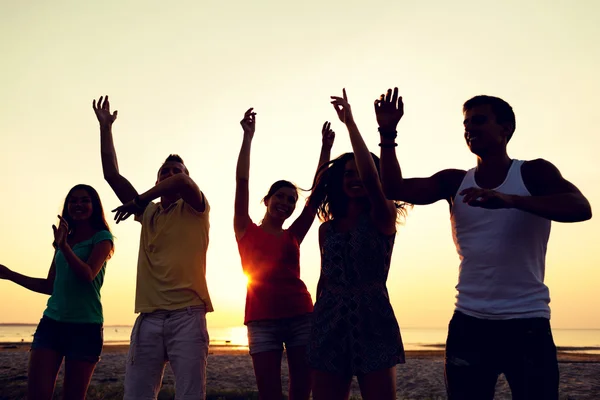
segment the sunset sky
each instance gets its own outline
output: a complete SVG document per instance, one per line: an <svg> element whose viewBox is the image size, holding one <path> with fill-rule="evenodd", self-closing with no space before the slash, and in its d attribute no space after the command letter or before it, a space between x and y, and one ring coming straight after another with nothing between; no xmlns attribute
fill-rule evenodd
<svg viewBox="0 0 600 400"><path fill-rule="evenodd" d="M207 279L215 310L208 318L209 328L242 325L246 290L232 227L236 161L243 134L239 123L246 109L253 106L258 114L251 164L250 185L251 216L257 223L265 211L260 201L273 181L286 178L309 188L319 154L322 123L329 119L337 135L332 156L351 150L347 132L337 118L328 98L346 89L359 127L373 153L379 151L373 100L390 87L398 86L405 102L405 115L400 123L398 155L405 177L427 176L447 167L470 169L476 162L463 140L461 104L476 94L501 96L514 107L518 127L509 146L509 155L519 159L546 158L586 194L597 216L580 224L553 224L547 259L546 282L550 288L553 327L560 328L600 328L600 247L597 240L600 229L600 142L597 122L600 106L600 2L591 0L561 1L367 1L114 1L40 1L0 3L0 165L2 188L0 263L29 276L46 277L52 256L52 228L69 188L78 183L89 183L99 191L116 240L115 255L109 262L102 294L106 324L132 324L140 226L131 219L116 226L109 211L120 204L102 176L98 127L91 100L107 93L119 113L113 129L121 173L142 193L154 184L158 167L169 153L179 153L212 206ZM398 231L388 287L400 327L445 327L453 310L459 260L451 238L448 205L442 202L414 208ZM38 322L48 297L0 280L0 322ZM314 296L320 265L316 221L301 248L302 277Z"/></svg>

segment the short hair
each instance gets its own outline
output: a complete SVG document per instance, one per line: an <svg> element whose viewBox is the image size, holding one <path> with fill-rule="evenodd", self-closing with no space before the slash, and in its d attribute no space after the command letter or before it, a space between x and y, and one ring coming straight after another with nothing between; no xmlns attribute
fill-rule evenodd
<svg viewBox="0 0 600 400"><path fill-rule="evenodd" d="M165 160L163 164L169 162L177 162L182 164L185 165L185 164L182 158L177 154L170 154Z"/></svg>
<svg viewBox="0 0 600 400"><path fill-rule="evenodd" d="M489 105L496 118L496 123L503 124L507 123L511 125L512 129L507 139L507 143L511 139L516 128L516 121L514 112L511 106L507 102L500 98L492 96L482 95L478 95L466 101L463 106L463 113L475 107Z"/></svg>
<svg viewBox="0 0 600 400"><path fill-rule="evenodd" d="M189 176L189 172L188 169L183 160L178 154L169 154L169 155L165 160L159 169L158 174L158 176L160 176L160 172L165 164L169 162L175 162L180 163L184 166L184 170L185 174Z"/></svg>

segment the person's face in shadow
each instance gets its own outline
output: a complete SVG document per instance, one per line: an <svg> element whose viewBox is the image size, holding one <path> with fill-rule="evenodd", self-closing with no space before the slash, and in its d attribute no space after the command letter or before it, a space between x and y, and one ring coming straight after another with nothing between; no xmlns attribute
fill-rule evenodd
<svg viewBox="0 0 600 400"><path fill-rule="evenodd" d="M481 157L504 150L508 141L509 131L509 127L498 123L495 115L492 110L490 105L480 105L467 110L464 114L464 137L471 152Z"/></svg>

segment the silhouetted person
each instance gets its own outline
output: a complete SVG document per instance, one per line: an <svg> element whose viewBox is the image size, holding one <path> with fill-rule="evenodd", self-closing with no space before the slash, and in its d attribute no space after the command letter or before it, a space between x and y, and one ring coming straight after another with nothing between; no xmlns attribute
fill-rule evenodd
<svg viewBox="0 0 600 400"><path fill-rule="evenodd" d="M116 111L111 115L107 96L102 102L102 96L97 105L94 100L94 109L100 124L102 165L105 178L123 205L115 210L117 224L132 215L142 224L138 259L135 306L135 312L139 314L132 331L124 384L124 399L155 399L159 392L167 359L174 372L177 398L205 399L206 372L209 338L206 322L206 313L213 311L206 280L206 256L209 240L209 205L204 195L190 176L187 168L179 156L170 154L159 169L155 186L141 194L120 174L112 137L112 125L117 115ZM159 197L160 203L151 202Z"/></svg>
<svg viewBox="0 0 600 400"><path fill-rule="evenodd" d="M255 130L255 113L250 108L242 118L243 138L236 170L236 187L234 229L243 268L249 279L247 290L244 321L248 330L249 351L252 359L260 398L264 400L282 400L281 369L282 350L285 345L289 368L289 400L309 400L311 388L311 373L306 361L306 351L311 328L311 314L313 310L313 302L304 282L300 278L300 245L313 224L317 210L315 204L307 202L301 214L288 229L283 229L283 224L294 212L298 198L298 188L289 181L279 180L273 184L263 199L266 209L264 217L259 225L255 224L248 215L250 155L251 145ZM318 166L329 161L335 133L330 129L330 124L325 123L322 130L322 145Z"/></svg>
<svg viewBox="0 0 600 400"><path fill-rule="evenodd" d="M58 227L53 226L55 252L47 278L34 278L22 275L0 264L0 279L6 279L35 292L50 295L46 308L33 336L28 369L28 399L49 400L53 398L56 379L64 358L65 361L63 395L64 399L84 399L95 367L100 358L103 345L103 312L100 292L103 285L107 261L113 253L113 237L106 222L100 198L96 190L88 185L80 184L73 187L66 196Z"/></svg>
<svg viewBox="0 0 600 400"><path fill-rule="evenodd" d="M319 244L321 252L321 271L313 317L313 324L308 355L309 364L314 371L313 400L348 400L352 376L357 377L363 400L396 400L396 365L406 360L399 327L390 302L386 285L395 239L398 216L404 211L404 205L386 199L380 182L378 158L370 153L359 132L344 90L343 97L332 97L334 107L340 119L348 129L353 153L346 153L326 164L318 174L311 200L318 204L318 215L324 222L319 229Z"/></svg>
<svg viewBox="0 0 600 400"><path fill-rule="evenodd" d="M497 97L477 96L464 103L464 137L469 148L477 157L477 166L469 170L445 169L428 178L403 179L395 153L396 127L403 114L403 104L396 87L374 103L381 140L381 171L384 190L388 198L423 205L445 200L449 203L453 236L460 259L455 312L449 324L445 363L446 386L449 399L493 399L497 377L504 372L515 399L558 399L559 376L556 350L550 327L549 290L544 283L546 250L552 221L565 222L583 221L591 218L590 204L578 189L563 177L555 166L543 159L528 161L512 159L507 155L507 145L515 130L515 116L510 105Z"/></svg>

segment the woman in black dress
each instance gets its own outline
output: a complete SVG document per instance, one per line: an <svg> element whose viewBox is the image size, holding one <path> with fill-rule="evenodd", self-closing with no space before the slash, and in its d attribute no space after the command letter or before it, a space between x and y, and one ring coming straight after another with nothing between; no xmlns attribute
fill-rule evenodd
<svg viewBox="0 0 600 400"><path fill-rule="evenodd" d="M363 399L391 400L396 398L396 365L404 362L404 352L399 327L389 300L386 284L399 214L404 212L404 205L386 199L379 178L378 158L369 152L356 126L344 91L344 97L332 97L332 102L341 120L348 128L354 153L346 153L324 166L315 185L312 196L317 196L320 203L318 214L323 223L319 230L319 241L321 252L321 273L313 316L313 325L308 353L309 364L314 370L313 400L348 399L352 377L357 376Z"/></svg>

